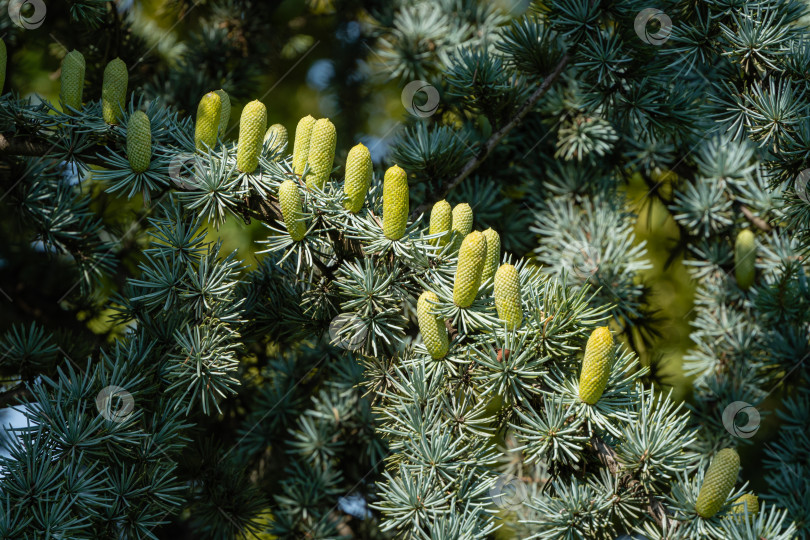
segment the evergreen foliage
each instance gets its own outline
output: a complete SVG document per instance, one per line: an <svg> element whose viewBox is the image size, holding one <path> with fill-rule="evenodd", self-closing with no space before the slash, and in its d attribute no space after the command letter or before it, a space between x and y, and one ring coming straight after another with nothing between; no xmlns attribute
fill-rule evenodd
<svg viewBox="0 0 810 540"><path fill-rule="evenodd" d="M810 238L810 33L807 5L797 0L664 2L655 10L639 0L536 0L524 6L474 0L312 1L296 4L234 0L166 3L191 29L182 43L145 29L141 3L77 0L50 4L43 29L0 21L0 205L0 295L9 300L0 335L1 402L23 413L27 425L11 432L0 460L0 538L415 538L614 538L625 533L651 539L789 539L810 537L810 291L807 256ZM686 373L694 377L693 392L682 404L669 392L654 351L664 328L647 276L653 264L638 225L655 213L663 215L672 232L669 263L684 260L696 288ZM322 23L339 36L332 81L323 90L337 104L330 119L310 115L285 128L258 77L278 58L301 62L315 45L307 31ZM20 95L14 86L19 57L47 27L69 40L59 51L62 104ZM380 167L358 137L363 95L396 82L409 113ZM260 222L262 229L254 250L226 252L215 231ZM759 412L776 426L757 435ZM640 184L646 193L637 202L630 194Z"/></svg>

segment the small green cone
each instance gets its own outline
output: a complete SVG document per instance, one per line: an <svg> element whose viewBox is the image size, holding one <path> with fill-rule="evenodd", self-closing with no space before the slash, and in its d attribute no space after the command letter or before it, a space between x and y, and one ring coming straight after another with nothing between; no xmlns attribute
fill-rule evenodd
<svg viewBox="0 0 810 540"><path fill-rule="evenodd" d="M280 185L278 196L284 220L291 238L295 241L300 241L305 237L307 229L305 220L302 214L302 205L299 191L295 182L291 180L286 180Z"/></svg>
<svg viewBox="0 0 810 540"><path fill-rule="evenodd" d="M264 143L271 141L269 148L269 152L273 154L283 154L286 150L288 142L288 134L286 128L281 124L273 124L268 128L263 141Z"/></svg>
<svg viewBox="0 0 810 540"><path fill-rule="evenodd" d="M3 89L6 76L7 64L7 50L4 41L0 38L0 95Z"/></svg>
<svg viewBox="0 0 810 540"><path fill-rule="evenodd" d="M473 221L473 212L468 203L460 203L453 208L452 213L452 235L451 239L453 243L454 249L458 249L462 241L472 231Z"/></svg>
<svg viewBox="0 0 810 540"><path fill-rule="evenodd" d="M370 152L366 146L361 143L352 148L348 154L346 164L346 170L344 186L344 207L348 212L357 213L362 209L372 178L373 169Z"/></svg>
<svg viewBox="0 0 810 540"><path fill-rule="evenodd" d="M61 72L60 98L62 102L64 114L73 115L72 109L81 110L82 106L82 99L85 75L85 60L82 54L78 50L73 50L65 55L62 61Z"/></svg>
<svg viewBox="0 0 810 540"><path fill-rule="evenodd" d="M516 268L508 263L500 266L495 274L493 295L495 304L499 319L505 322L509 331L520 327L523 319L523 315L521 305L521 292L519 274ZM489 253L489 239L487 239L487 253Z"/></svg>
<svg viewBox="0 0 810 540"><path fill-rule="evenodd" d="M696 513L705 519L713 517L723 506L736 482L740 466L740 457L734 449L727 448L719 451L712 460L704 477L695 506Z"/></svg>
<svg viewBox="0 0 810 540"><path fill-rule="evenodd" d="M459 250L458 261L454 282L453 295L454 302L458 307L465 308L470 306L474 301L480 288L482 273L486 257L487 246L485 237L481 232L475 231L466 236L462 242Z"/></svg>
<svg viewBox="0 0 810 540"><path fill-rule="evenodd" d="M109 124L118 124L122 117L125 105L128 81L128 74L126 65L120 58L116 58L108 63L104 71L102 89L102 112L105 122Z"/></svg>
<svg viewBox="0 0 810 540"><path fill-rule="evenodd" d="M759 509L758 499L756 495L752 494L744 494L736 499L734 503L735 505L732 510L732 513L742 515L746 513L753 515L758 513Z"/></svg>
<svg viewBox="0 0 810 540"><path fill-rule="evenodd" d="M494 276L500 261L500 238L498 233L489 227L483 233L487 240L487 252L485 264L482 276L482 283Z"/></svg>
<svg viewBox="0 0 810 540"><path fill-rule="evenodd" d="M582 402L592 405L598 402L604 391L609 378L614 341L612 335L608 327L599 327L594 330L587 341L579 383L579 395Z"/></svg>
<svg viewBox="0 0 810 540"><path fill-rule="evenodd" d="M317 120L313 126L309 143L309 152L307 160L310 168L310 171L306 179L307 186L311 189L314 187L323 190L330 176L334 162L336 143L336 132L335 127L329 119L325 118Z"/></svg>
<svg viewBox="0 0 810 540"><path fill-rule="evenodd" d="M735 276L738 286L745 290L749 289L754 283L756 271L755 265L756 261L757 251L755 236L752 231L748 229L741 230L736 239L734 252Z"/></svg>
<svg viewBox="0 0 810 540"><path fill-rule="evenodd" d="M237 153L237 167L241 172L250 173L255 171L258 166L260 153L262 148L262 140L267 128L267 113L265 105L257 99L245 105L241 115Z"/></svg>
<svg viewBox="0 0 810 540"><path fill-rule="evenodd" d="M449 241L453 218L450 204L446 200L442 200L435 203L432 209L430 219L429 234L432 235L441 233L445 233L443 236L436 238L431 241L434 245L444 246Z"/></svg>
<svg viewBox="0 0 810 540"><path fill-rule="evenodd" d="M399 240L405 233L409 210L409 191L406 171L394 164L384 175L383 194L383 231L386 237L391 240Z"/></svg>
<svg viewBox="0 0 810 540"><path fill-rule="evenodd" d="M231 103L228 94L223 89L219 89L214 92L220 97L220 109L218 134L220 138L224 138L230 119L231 109Z"/></svg>
<svg viewBox="0 0 810 540"><path fill-rule="evenodd" d="M293 164L294 172L300 176L303 174L309 155L310 142L312 131L316 121L310 114L300 120L296 128L293 155Z"/></svg>
<svg viewBox="0 0 810 540"><path fill-rule="evenodd" d="M428 291L424 291L418 300L417 307L417 319L423 342L425 346L432 358L437 360L443 358L447 353L449 349L449 340L446 327L443 319L434 313L434 304L439 301L438 297L435 293Z"/></svg>
<svg viewBox="0 0 810 540"><path fill-rule="evenodd" d="M197 150L205 152L209 149L213 150L217 142L217 134L219 129L221 117L221 100L219 94L215 92L209 92L203 96L198 105L195 128L195 145Z"/></svg>
<svg viewBox="0 0 810 540"><path fill-rule="evenodd" d="M130 164L134 172L139 173L146 171L149 167L151 159L151 127L150 120L144 112L140 111L136 111L130 116L127 126L127 153Z"/></svg>

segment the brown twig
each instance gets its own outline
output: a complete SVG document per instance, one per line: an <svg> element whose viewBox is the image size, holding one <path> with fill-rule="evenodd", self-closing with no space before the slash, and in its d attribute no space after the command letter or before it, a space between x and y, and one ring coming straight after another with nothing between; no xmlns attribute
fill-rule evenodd
<svg viewBox="0 0 810 540"><path fill-rule="evenodd" d="M741 203L740 209L746 218L755 226L761 230L765 232L769 232L773 229L766 221L759 217L753 214L753 212L745 205Z"/></svg>
<svg viewBox="0 0 810 540"><path fill-rule="evenodd" d="M514 129L531 110L540 98L545 94L560 75L570 59L569 54L565 53L553 71L543 81L540 85L527 99L510 122L505 125L491 136L478 153L467 162L457 176L443 189L435 193L415 209L411 216L415 217L427 211L433 203L445 197L482 164L505 136Z"/></svg>
<svg viewBox="0 0 810 540"><path fill-rule="evenodd" d="M0 154L16 155L23 156L42 156L48 153L49 148L46 144L34 139L19 137L8 137L0 132Z"/></svg>

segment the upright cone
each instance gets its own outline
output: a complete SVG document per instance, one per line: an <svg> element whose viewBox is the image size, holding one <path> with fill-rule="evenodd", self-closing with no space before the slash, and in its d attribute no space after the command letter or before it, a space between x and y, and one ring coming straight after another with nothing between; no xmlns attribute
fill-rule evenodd
<svg viewBox="0 0 810 540"><path fill-rule="evenodd" d="M447 355L449 348L449 340L446 327L443 319L435 314L434 304L438 302L438 297L435 293L428 291L424 291L418 300L417 307L417 316L419 328L426 348L431 355L433 359L440 359Z"/></svg>
<svg viewBox="0 0 810 540"><path fill-rule="evenodd" d="M348 212L357 213L362 209L372 178L373 171L371 157L370 153L367 147L361 143L353 147L348 154L346 164L346 170L344 186L344 207Z"/></svg>
<svg viewBox="0 0 810 540"><path fill-rule="evenodd" d="M405 234L409 210L409 191L406 171L395 165L386 171L384 176L383 195L383 232L387 239L398 240Z"/></svg>
<svg viewBox="0 0 810 540"><path fill-rule="evenodd" d="M311 188L316 187L322 190L328 181L333 167L336 145L336 132L335 127L329 119L325 118L316 121L313 126L309 143L309 152L307 160L310 168L310 171L306 179L307 186Z"/></svg>
<svg viewBox="0 0 810 540"><path fill-rule="evenodd" d="M429 235L444 233L442 236L432 240L433 245L445 246L449 239L452 226L452 210L450 205L446 200L442 200L435 203L431 211L429 231Z"/></svg>
<svg viewBox="0 0 810 540"><path fill-rule="evenodd" d="M460 203L453 208L452 213L452 235L453 249L457 249L463 240L472 231L473 221L473 212L469 204L465 203Z"/></svg>
<svg viewBox="0 0 810 540"><path fill-rule="evenodd" d="M453 297L455 305L464 308L469 307L474 301L480 288L482 273L486 257L487 244L485 236L480 232L476 231L469 234L462 242L459 250L458 261L454 282Z"/></svg>
<svg viewBox="0 0 810 540"><path fill-rule="evenodd" d="M228 94L223 89L219 89L214 92L220 97L220 111L219 118L218 133L221 138L225 135L229 123L231 111L231 103Z"/></svg>
<svg viewBox="0 0 810 540"><path fill-rule="evenodd" d="M288 141L288 134L286 128L281 124L274 124L270 126L265 134L263 142L265 143L271 141L269 148L269 151L275 154L278 153L282 153L286 152Z"/></svg>
<svg viewBox="0 0 810 540"><path fill-rule="evenodd" d="M757 251L755 236L752 231L748 229L743 229L737 236L735 243L734 255L735 271L735 277L739 287L746 290L750 288L754 283L756 270L755 265L756 261Z"/></svg>
<svg viewBox="0 0 810 540"><path fill-rule="evenodd" d="M196 149L206 153L209 149L213 150L216 145L218 131L220 126L221 114L221 100L220 95L215 92L209 92L203 96L198 105L195 128L195 145Z"/></svg>
<svg viewBox="0 0 810 540"><path fill-rule="evenodd" d="M126 104L126 97L128 82L128 73L126 65L120 58L116 58L108 63L104 71L102 89L102 114L106 123L111 124L118 124L123 116L123 111Z"/></svg>
<svg viewBox="0 0 810 540"><path fill-rule="evenodd" d="M723 506L736 482L740 466L740 457L734 449L727 448L719 451L712 460L704 477L698 496L695 507L697 514L706 519L713 517Z"/></svg>
<svg viewBox="0 0 810 540"><path fill-rule="evenodd" d="M291 180L286 180L279 186L279 201L281 208L283 218L291 238L295 241L300 241L305 237L307 228L302 212L302 205L299 191L295 182Z"/></svg>
<svg viewBox="0 0 810 540"><path fill-rule="evenodd" d="M521 302L521 292L519 274L516 268L508 263L500 266L494 276L494 289L493 294L495 304L499 319L505 322L508 329L512 330L520 327L523 317ZM487 239L487 254L489 251L489 239Z"/></svg>
<svg viewBox="0 0 810 540"><path fill-rule="evenodd" d="M127 153L130 164L134 172L139 173L146 171L149 167L151 159L151 126L149 117L143 111L136 111L129 117L127 128Z"/></svg>
<svg viewBox="0 0 810 540"><path fill-rule="evenodd" d="M750 493L742 495L735 500L735 505L731 512L735 514L742 514L747 513L752 515L758 513L759 509L758 499L756 495Z"/></svg>
<svg viewBox="0 0 810 540"><path fill-rule="evenodd" d="M62 102L65 113L69 115L74 114L70 109L81 110L85 75L85 60L82 54L78 50L73 50L65 55L62 61L61 70L61 75L60 98Z"/></svg>
<svg viewBox="0 0 810 540"><path fill-rule="evenodd" d="M587 341L579 383L579 395L582 402L592 405L598 402L604 391L609 379L614 341L611 333L608 327L601 327L594 330Z"/></svg>
<svg viewBox="0 0 810 540"><path fill-rule="evenodd" d="M246 105L241 113L239 136L237 152L237 168L241 171L247 173L253 173L258 166L263 137L267 128L267 113L266 108L262 102L255 100Z"/></svg>
<svg viewBox="0 0 810 540"><path fill-rule="evenodd" d="M487 240L487 251L486 260L482 277L482 282L494 277L500 261L500 238L498 233L489 227L483 233Z"/></svg>
<svg viewBox="0 0 810 540"><path fill-rule="evenodd" d="M293 153L293 164L294 172L300 176L303 174L308 158L312 130L316 121L310 114L300 120L296 128Z"/></svg>

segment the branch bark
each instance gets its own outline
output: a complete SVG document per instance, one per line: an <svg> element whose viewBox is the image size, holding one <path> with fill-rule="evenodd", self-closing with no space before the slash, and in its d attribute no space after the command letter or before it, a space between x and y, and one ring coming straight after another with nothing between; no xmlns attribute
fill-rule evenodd
<svg viewBox="0 0 810 540"><path fill-rule="evenodd" d="M483 163L504 137L516 127L540 99L550 88L560 75L570 60L569 54L565 52L555 68L543 81L540 85L527 99L509 123L505 125L491 136L478 153L467 162L457 176L443 189L436 193L422 204L417 207L411 215L415 217L425 212L435 202L444 198Z"/></svg>
<svg viewBox="0 0 810 540"><path fill-rule="evenodd" d="M770 225L766 221L759 217L753 214L753 212L745 205L741 203L740 209L746 218L755 226L761 230L765 232L770 232L772 229Z"/></svg>
<svg viewBox="0 0 810 540"><path fill-rule="evenodd" d="M44 156L48 151L48 146L38 140L26 138L5 136L7 135L0 133L0 154L16 155L23 156Z"/></svg>

